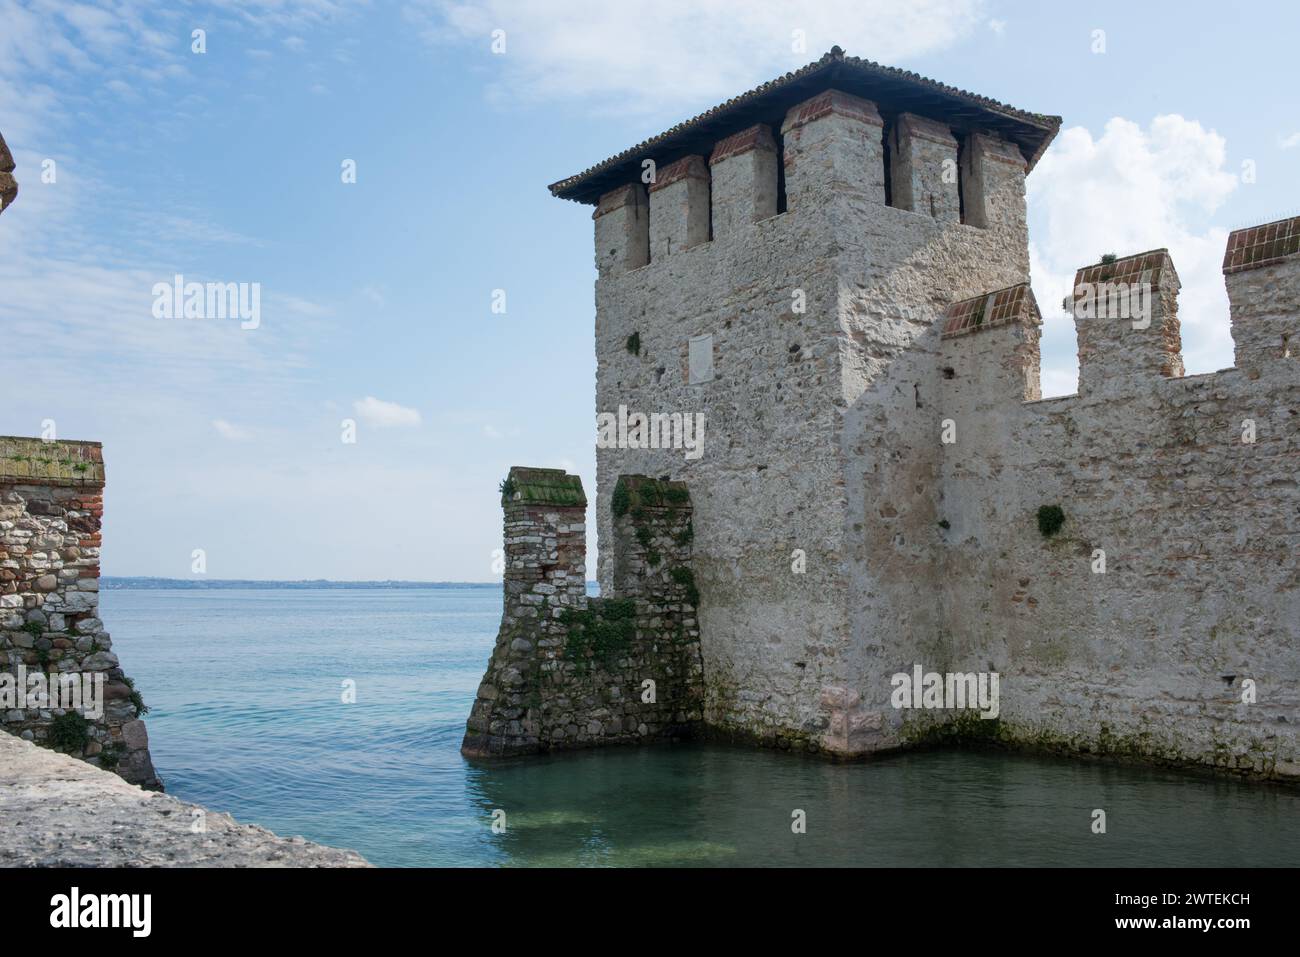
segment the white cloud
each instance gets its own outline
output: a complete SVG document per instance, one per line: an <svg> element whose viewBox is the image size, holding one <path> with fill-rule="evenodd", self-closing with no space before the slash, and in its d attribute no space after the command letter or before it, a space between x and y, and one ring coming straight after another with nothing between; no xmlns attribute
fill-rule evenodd
<svg viewBox="0 0 1300 957"><path fill-rule="evenodd" d="M1284 137L1279 136L1278 141L1278 145L1280 149L1287 150L1300 146L1300 132L1296 132Z"/></svg>
<svg viewBox="0 0 1300 957"><path fill-rule="evenodd" d="M812 62L836 44L854 55L890 64L947 48L971 32L981 20L983 0L915 0L905 5L886 0L824 0L798 3L785 0L658 0L653 6L598 0L483 0L473 3L450 0L411 0L404 13L430 44L465 43L480 49L500 77L494 92L514 99L592 99L622 110L650 111L693 103L710 105L776 75ZM506 31L506 53L491 55L492 30ZM805 50L793 50L795 30L804 32Z"/></svg>
<svg viewBox="0 0 1300 957"><path fill-rule="evenodd" d="M1005 20L997 19L990 19L987 24L988 28L995 34L1000 37L1004 35L1007 24Z"/></svg>
<svg viewBox="0 0 1300 957"><path fill-rule="evenodd" d="M1184 360L1188 372L1212 371L1232 365L1233 356L1221 262L1228 230L1208 224L1209 218L1237 187L1239 179L1226 169L1226 142L1220 135L1178 115L1156 116L1146 129L1119 116L1108 121L1099 139L1080 126L1063 131L1027 181L1031 216L1031 268L1035 293L1044 315L1043 364L1043 395L1073 393L1077 370L1073 321L1062 317L1061 302L1069 292L1075 270L1111 252L1122 256L1157 248L1168 248L1182 283L1179 305Z"/></svg>
<svg viewBox="0 0 1300 957"><path fill-rule="evenodd" d="M231 441L243 441L251 438L251 433L247 430L239 426L233 424L223 419L216 419L212 421L212 425L218 433L224 438Z"/></svg>
<svg viewBox="0 0 1300 957"><path fill-rule="evenodd" d="M415 427L421 424L421 416L417 409L405 407L399 404L378 399L372 396L353 402L353 408L358 418L363 422L378 428L403 427Z"/></svg>

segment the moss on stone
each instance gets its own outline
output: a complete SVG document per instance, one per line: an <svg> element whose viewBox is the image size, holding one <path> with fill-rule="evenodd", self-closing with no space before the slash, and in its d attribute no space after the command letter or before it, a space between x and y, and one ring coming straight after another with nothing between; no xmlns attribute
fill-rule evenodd
<svg viewBox="0 0 1300 957"><path fill-rule="evenodd" d="M675 583L684 587L686 591L686 601L693 606L698 606L700 596L692 570L685 566L677 566L670 571L670 576Z"/></svg>
<svg viewBox="0 0 1300 957"><path fill-rule="evenodd" d="M635 636L636 622L636 605L634 599L603 599L591 601L586 609L564 609L559 620L567 629L565 644L565 658L573 662L580 671L589 670L592 662L606 663L617 654L630 648Z"/></svg>
<svg viewBox="0 0 1300 957"><path fill-rule="evenodd" d="M513 466L501 487L503 505L513 502L523 504L584 507L587 503L579 475L571 475L560 469L523 468Z"/></svg>

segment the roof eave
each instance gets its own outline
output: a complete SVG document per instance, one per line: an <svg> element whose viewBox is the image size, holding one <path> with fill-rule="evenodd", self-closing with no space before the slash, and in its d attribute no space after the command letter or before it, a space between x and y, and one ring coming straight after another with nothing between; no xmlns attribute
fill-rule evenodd
<svg viewBox="0 0 1300 957"><path fill-rule="evenodd" d="M837 47L821 59L742 94L634 146L582 172L553 183L548 187L553 196L595 206L601 194L627 180L623 173L635 175L635 165L649 155L661 166L704 146L704 141L721 138L760 121L779 126L779 119L803 92L835 87L872 93L892 112L902 112L913 106L938 110L949 121L963 122L996 119L999 131L1007 133L1025 157L1028 170L1033 168L1060 129L1062 117L1028 113L915 74L855 58L846 58ZM873 84L874 90L861 90L865 84ZM618 174L614 173L625 165L629 168ZM972 126L986 125L975 121Z"/></svg>

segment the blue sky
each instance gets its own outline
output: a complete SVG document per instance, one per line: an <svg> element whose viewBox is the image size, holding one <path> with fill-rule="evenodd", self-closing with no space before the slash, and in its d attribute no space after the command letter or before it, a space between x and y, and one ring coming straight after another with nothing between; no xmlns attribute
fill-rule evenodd
<svg viewBox="0 0 1300 957"><path fill-rule="evenodd" d="M488 580L501 531L496 485L512 463L570 468L594 489L591 208L552 199L544 187L759 83L815 59L832 46L1065 120L1060 138L1029 179L1034 286L1044 310L1044 394L1074 391L1074 327L1055 310L1076 267L1101 255L1169 246L1183 282L1180 309L1189 374L1232 365L1220 260L1229 229L1293 214L1300 205L1300 124L1292 54L1300 7L1258 3L1231 15L1211 3L1057 4L932 0L913 3L662 0L653 6L607 2L347 3L328 0L235 0L206 4L0 2L0 128L15 155L21 195L0 221L0 434L36 435L51 418L61 438L103 440L108 471L104 573L189 576L193 549L205 549L209 577ZM177 273L201 281L261 283L261 324L153 319L151 288ZM340 442L342 419L357 420L357 443ZM192 53L192 30L206 30L206 53ZM342 183L341 164L356 161L357 183ZM505 30L505 53L492 53L492 31ZM491 311L495 289L506 291L506 313ZM41 182L44 161L54 160L54 182Z"/></svg>

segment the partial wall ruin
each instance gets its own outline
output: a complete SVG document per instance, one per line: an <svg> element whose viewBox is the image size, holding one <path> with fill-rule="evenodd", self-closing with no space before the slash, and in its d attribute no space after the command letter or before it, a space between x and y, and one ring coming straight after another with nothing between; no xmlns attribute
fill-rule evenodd
<svg viewBox="0 0 1300 957"><path fill-rule="evenodd" d="M492 757L611 745L688 738L700 724L703 684L691 557L693 529L689 495L684 485L636 476L625 476L616 492L615 542L616 570L613 594L597 598L586 595L585 556L585 496L579 478L559 470L512 468L502 490L505 529L504 611L497 641L468 722L461 752L472 757Z"/></svg>
<svg viewBox="0 0 1300 957"><path fill-rule="evenodd" d="M100 443L0 437L0 729L86 760L147 789L163 789L149 754L143 700L123 671L98 610L104 468ZM58 707L54 695L61 681L65 690L77 684L79 693L95 684L102 689L102 714L91 713L83 693L80 708Z"/></svg>

